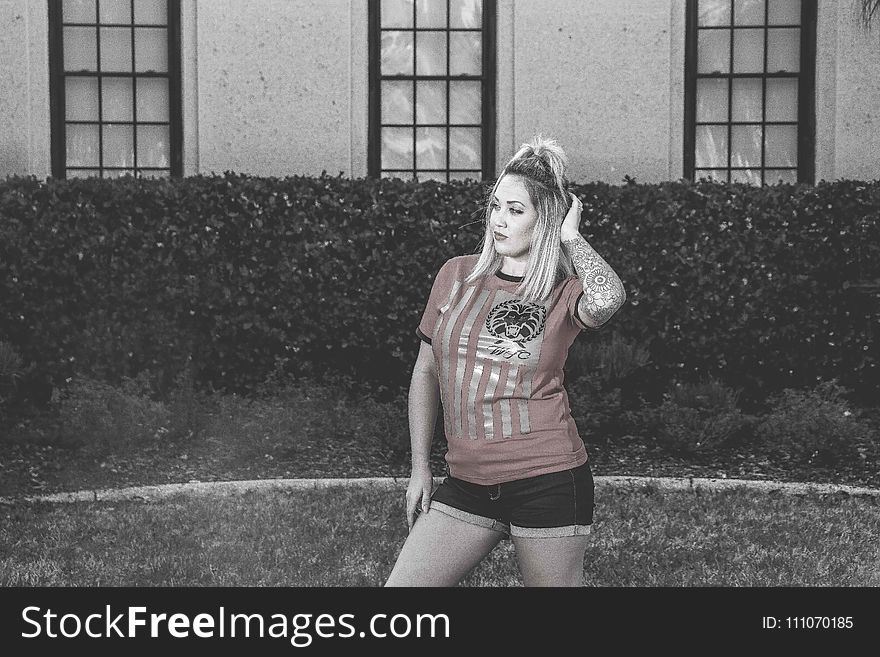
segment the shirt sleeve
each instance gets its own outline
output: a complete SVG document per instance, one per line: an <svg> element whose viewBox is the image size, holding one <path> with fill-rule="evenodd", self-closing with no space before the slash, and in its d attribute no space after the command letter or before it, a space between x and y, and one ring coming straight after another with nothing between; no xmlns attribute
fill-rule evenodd
<svg viewBox="0 0 880 657"><path fill-rule="evenodd" d="M583 294L583 285L578 277L572 276L565 281L561 299L568 309L569 318L574 326L581 330L600 331L604 329L607 323L597 327L593 327L588 325L583 322L578 311L578 305Z"/></svg>
<svg viewBox="0 0 880 657"><path fill-rule="evenodd" d="M435 277L430 294L420 321L415 331L419 338L429 344L433 343L432 338L436 324L441 314L441 308L448 302L453 280L453 268L449 259L440 269Z"/></svg>

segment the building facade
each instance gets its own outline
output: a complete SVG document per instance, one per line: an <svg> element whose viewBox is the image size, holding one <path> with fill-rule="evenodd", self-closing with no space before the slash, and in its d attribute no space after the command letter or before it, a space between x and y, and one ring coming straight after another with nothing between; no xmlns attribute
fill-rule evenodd
<svg viewBox="0 0 880 657"><path fill-rule="evenodd" d="M880 169L880 36L859 23L859 1L845 0L0 0L0 176L181 175L229 171L268 176L339 174L354 177L377 175L442 179L494 176L521 144L537 133L556 137L569 153L571 180L621 183L626 175L644 183L706 176L759 183L792 180L877 179Z"/></svg>

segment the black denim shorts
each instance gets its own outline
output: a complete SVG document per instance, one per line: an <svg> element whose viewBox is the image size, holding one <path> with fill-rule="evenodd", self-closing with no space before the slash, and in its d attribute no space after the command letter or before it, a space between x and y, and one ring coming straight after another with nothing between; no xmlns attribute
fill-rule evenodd
<svg viewBox="0 0 880 657"><path fill-rule="evenodd" d="M503 532L506 537L562 537L588 534L593 521L594 501L594 484L589 462L572 469L491 485L473 484L448 475L432 494L430 511L436 510L469 523Z"/></svg>

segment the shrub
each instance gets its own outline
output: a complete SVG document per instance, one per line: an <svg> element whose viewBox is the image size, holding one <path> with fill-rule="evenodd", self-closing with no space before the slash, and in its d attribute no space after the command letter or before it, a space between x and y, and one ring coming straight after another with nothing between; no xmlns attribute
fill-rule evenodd
<svg viewBox="0 0 880 657"><path fill-rule="evenodd" d="M657 410L658 421L656 438L659 445L674 454L691 455L714 453L742 439L742 432L749 424L737 407L738 393L709 375L705 380L694 383L677 382L667 393L663 402Z"/></svg>
<svg viewBox="0 0 880 657"><path fill-rule="evenodd" d="M74 377L64 389L60 390L53 405L58 434L57 439L63 444L92 445L105 449L121 448L133 442L140 442L163 437L169 424L170 415L166 406L161 402L157 402L128 385L126 389L119 389L106 383L83 377Z"/></svg>
<svg viewBox="0 0 880 657"><path fill-rule="evenodd" d="M845 398L848 391L836 378L809 389L786 389L770 397L771 412L763 418L756 428L759 445L775 458L790 460L804 464L827 466L842 463L860 463L871 448L876 448L877 432L866 422L861 420L852 410Z"/></svg>
<svg viewBox="0 0 880 657"><path fill-rule="evenodd" d="M405 388L419 343L413 332L440 264L451 256L473 252L479 243L485 182L418 183L396 179L350 179L337 176L266 178L230 174L173 180L9 178L0 182L0 340L9 341L56 386L78 371L113 384L149 368L169 386L181 362L192 355L197 386L248 392L279 364L288 375L365 382L364 392ZM836 374L868 403L880 394L880 363L869 282L880 280L880 182L843 181L758 187L707 182L672 181L655 184L580 184L572 188L584 201L583 233L623 279L629 302L612 321L625 338L650 352L653 381L693 380L705 373L754 389L775 390L801 386Z"/></svg>

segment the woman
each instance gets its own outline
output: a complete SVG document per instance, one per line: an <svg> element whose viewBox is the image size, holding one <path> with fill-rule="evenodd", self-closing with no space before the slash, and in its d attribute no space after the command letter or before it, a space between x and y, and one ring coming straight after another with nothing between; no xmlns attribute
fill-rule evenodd
<svg viewBox="0 0 880 657"><path fill-rule="evenodd" d="M523 145L502 171L488 200L482 253L451 258L439 269L417 332L423 341L413 371L409 395L412 473L406 494L406 509L409 534L385 586L454 586L503 539L511 538L525 586L582 586L583 564L593 512L593 481L585 446L577 431L562 384L564 363L569 347L581 329L600 329L625 301L625 292L619 277L578 232L582 203L566 190L566 156L555 140L538 137ZM434 492L429 456L438 406L442 403L448 448L446 457L450 474Z"/></svg>

